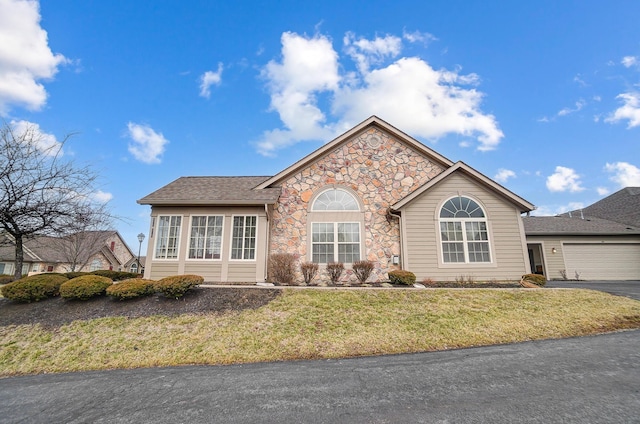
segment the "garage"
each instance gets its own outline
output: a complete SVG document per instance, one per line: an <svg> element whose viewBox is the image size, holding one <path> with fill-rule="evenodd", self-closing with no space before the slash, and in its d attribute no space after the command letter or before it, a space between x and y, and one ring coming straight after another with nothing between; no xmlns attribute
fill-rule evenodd
<svg viewBox="0 0 640 424"><path fill-rule="evenodd" d="M640 280L640 244L610 243L564 243L563 247L565 263L567 271L567 277L573 279L577 270L581 280Z"/></svg>

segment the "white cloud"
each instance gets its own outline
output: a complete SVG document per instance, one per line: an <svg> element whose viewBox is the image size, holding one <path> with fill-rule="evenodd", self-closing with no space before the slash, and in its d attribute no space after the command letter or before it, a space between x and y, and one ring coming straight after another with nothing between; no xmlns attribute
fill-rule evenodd
<svg viewBox="0 0 640 424"><path fill-rule="evenodd" d="M624 105L617 109L605 119L605 122L616 123L625 120L629 120L627 128L632 128L640 125L640 92L631 92L618 95L616 98L621 99Z"/></svg>
<svg viewBox="0 0 640 424"><path fill-rule="evenodd" d="M47 32L41 28L39 5L37 1L8 0L0 0L0 115L6 115L12 106L23 106L30 110L38 110L46 103L47 93L40 81L50 79L57 73L59 65L66 63L67 59L62 54L53 54L48 45Z"/></svg>
<svg viewBox="0 0 640 424"><path fill-rule="evenodd" d="M501 183L505 183L511 178L516 178L516 174L514 171L502 168L498 170L498 172L494 177L495 180Z"/></svg>
<svg viewBox="0 0 640 424"><path fill-rule="evenodd" d="M640 169L632 164L625 162L618 162L614 163L607 163L605 166L605 171L615 174L609 178L616 183L622 188L627 187L636 187L640 186Z"/></svg>
<svg viewBox="0 0 640 424"><path fill-rule="evenodd" d="M572 192L578 192L585 189L581 186L580 177L573 169L561 166L556 166L555 173L547 177L546 185L549 191L554 192L563 192L567 191Z"/></svg>
<svg viewBox="0 0 640 424"><path fill-rule="evenodd" d="M561 109L557 114L557 116L565 116L570 114L576 112L580 111L587 103L582 98L575 103L575 107L573 109L568 107L566 108Z"/></svg>
<svg viewBox="0 0 640 424"><path fill-rule="evenodd" d="M610 191L608 188L604 187L597 187L596 190L598 194L598 195L603 196L609 195Z"/></svg>
<svg viewBox="0 0 640 424"><path fill-rule="evenodd" d="M93 193L93 199L100 203L104 203L108 202L113 199L113 195L112 193L104 192L100 190L97 190L97 191Z"/></svg>
<svg viewBox="0 0 640 424"><path fill-rule="evenodd" d="M426 45L433 41L438 41L437 37L429 33L417 31L410 32L403 31L403 38L411 43L421 42Z"/></svg>
<svg viewBox="0 0 640 424"><path fill-rule="evenodd" d="M328 38L322 35L309 37L287 32L282 35L282 60L269 62L261 74L267 81L271 97L271 108L279 113L284 128L265 132L257 145L260 154L271 155L278 149L305 140L328 140L371 115L376 115L418 137L435 140L449 134L473 137L478 141L478 150L485 151L495 149L504 136L493 115L481 113L480 106L484 95L475 88L480 78L474 74L461 74L459 68L451 71L445 69L435 70L424 60L415 57L395 59L401 54L402 39L394 36L377 37L370 41L348 33L344 39L346 55L356 63L356 71L340 73L339 57ZM318 104L318 95L325 95L329 103L327 107L336 119L330 123Z"/></svg>
<svg viewBox="0 0 640 424"><path fill-rule="evenodd" d="M537 216L553 216L561 214L570 211L579 210L584 208L584 203L580 202L571 202L565 205L545 205L537 207L536 210L532 211L530 215Z"/></svg>
<svg viewBox="0 0 640 424"><path fill-rule="evenodd" d="M210 88L212 85L219 86L222 81L223 63L218 63L217 71L206 71L200 78L200 96L207 98L211 97L210 96Z"/></svg>
<svg viewBox="0 0 640 424"><path fill-rule="evenodd" d="M39 151L45 155L50 156L63 155L62 143L58 141L54 135L45 132L41 130L39 124L23 120L18 121L12 120L10 124L15 137L18 138L35 142L35 146Z"/></svg>
<svg viewBox="0 0 640 424"><path fill-rule="evenodd" d="M128 134L134 143L128 145L129 152L138 160L144 163L153 164L161 162L160 156L164 153L165 147L169 142L161 133L157 133L150 126L128 122Z"/></svg>
<svg viewBox="0 0 640 424"><path fill-rule="evenodd" d="M625 56L621 61L622 64L627 68L629 68L635 65L639 65L639 62L637 57L633 56Z"/></svg>

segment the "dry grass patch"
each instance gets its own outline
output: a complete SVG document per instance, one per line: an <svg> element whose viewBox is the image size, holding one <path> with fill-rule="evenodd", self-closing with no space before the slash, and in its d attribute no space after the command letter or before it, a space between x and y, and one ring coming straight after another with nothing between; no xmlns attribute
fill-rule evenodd
<svg viewBox="0 0 640 424"><path fill-rule="evenodd" d="M158 316L142 318L105 318L76 322L51 330L34 325L0 327L0 375L194 364L223 364L300 359L331 358L437 350L591 334L619 329L640 327L640 302L589 290L441 290L416 291L336 290L289 290L265 306L255 310L204 315Z"/></svg>

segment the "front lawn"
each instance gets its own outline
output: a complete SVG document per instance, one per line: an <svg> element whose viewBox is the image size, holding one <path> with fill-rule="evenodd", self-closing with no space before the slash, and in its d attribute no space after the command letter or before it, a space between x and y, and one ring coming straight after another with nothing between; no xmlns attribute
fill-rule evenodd
<svg viewBox="0 0 640 424"><path fill-rule="evenodd" d="M237 311L134 318L112 317L73 322L56 328L45 327L38 324L0 326L0 376L34 373L197 364L225 364L267 361L332 358L440 350L541 339L577 336L630 328L640 328L640 302L589 290L472 289L468 290L435 289L431 290L314 290L286 289L283 294L260 308Z"/></svg>

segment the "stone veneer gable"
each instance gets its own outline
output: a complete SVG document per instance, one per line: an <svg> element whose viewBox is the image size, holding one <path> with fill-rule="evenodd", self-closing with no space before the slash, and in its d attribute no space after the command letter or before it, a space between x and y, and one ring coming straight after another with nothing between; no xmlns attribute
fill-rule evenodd
<svg viewBox="0 0 640 424"><path fill-rule="evenodd" d="M392 255L400 255L400 237L398 221L388 216L388 208L442 172L443 168L428 157L377 128L371 128L348 140L315 161L311 165L282 182L282 193L273 211L271 219L270 253L294 253L301 262L308 261L307 214L310 208L309 202L318 191L329 186L346 187L357 193L364 207L365 236L363 258L375 262L375 269L370 280L384 280L388 271L394 268L391 264ZM349 270L343 278L350 278ZM325 279L322 271L318 277Z"/></svg>

